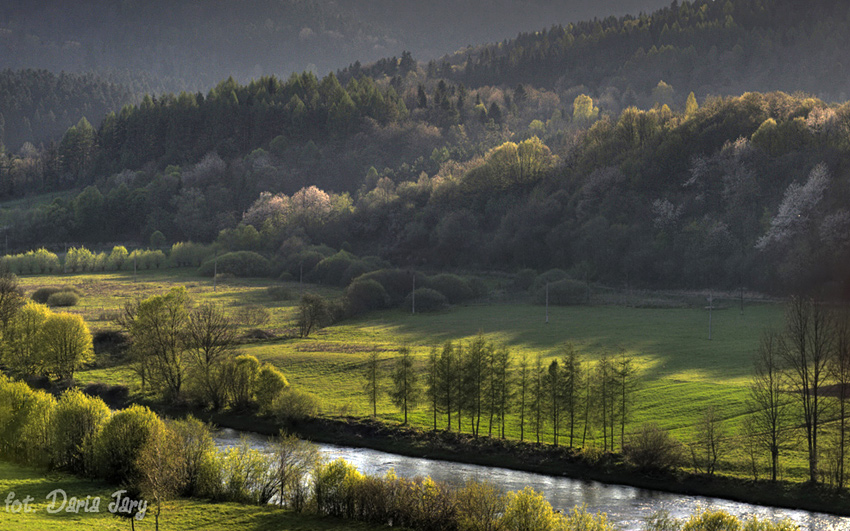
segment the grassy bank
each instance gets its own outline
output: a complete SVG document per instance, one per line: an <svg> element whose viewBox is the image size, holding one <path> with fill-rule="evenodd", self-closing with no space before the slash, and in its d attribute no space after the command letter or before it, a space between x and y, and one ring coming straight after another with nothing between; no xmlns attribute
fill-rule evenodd
<svg viewBox="0 0 850 531"><path fill-rule="evenodd" d="M129 522L112 514L107 510L112 495L118 488L107 484L55 473L48 473L0 461L0 530L19 531L86 531L92 529L111 531L126 530L130 528ZM260 507L233 503L216 503L191 499L179 499L168 503L160 517L161 529L211 531L311 531L334 530L369 531L387 528L338 519L296 514L269 506ZM78 513L59 512L55 514L47 514L49 502L47 495L55 489L63 489L69 498L75 496L84 499L88 496L102 498L98 513L87 513L82 510ZM30 505L35 511L27 514L7 512L5 506L6 498L12 491L21 502L27 495L35 499ZM149 513L143 520L135 522L135 529L140 531L154 529L153 507L149 507Z"/></svg>

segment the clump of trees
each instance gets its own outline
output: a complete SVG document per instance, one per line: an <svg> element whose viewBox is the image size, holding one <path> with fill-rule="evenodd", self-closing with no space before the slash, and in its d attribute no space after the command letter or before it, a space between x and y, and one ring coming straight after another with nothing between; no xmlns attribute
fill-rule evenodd
<svg viewBox="0 0 850 531"><path fill-rule="evenodd" d="M129 352L132 367L139 376L143 392L149 390L167 399L190 399L216 410L229 406L239 409L257 409L266 413L273 413L275 404L289 387L288 381L279 370L268 364L262 364L253 356L239 354L236 347L236 325L219 305L205 303L191 309L185 288L174 288L165 294L127 303L118 321L130 338Z"/></svg>
<svg viewBox="0 0 850 531"><path fill-rule="evenodd" d="M67 313L56 313L43 304L33 301L27 301L18 287L16 278L10 273L0 273L0 305L2 309L2 338L0 342L0 358L12 373L22 377L37 376L53 377L62 380L71 380L75 371L94 359L91 331L80 315ZM47 298L56 297L56 293Z"/></svg>

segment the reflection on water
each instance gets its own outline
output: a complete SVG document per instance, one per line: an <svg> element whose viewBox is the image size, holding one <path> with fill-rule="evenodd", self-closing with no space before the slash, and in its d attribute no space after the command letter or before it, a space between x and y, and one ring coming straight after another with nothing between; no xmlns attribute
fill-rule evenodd
<svg viewBox="0 0 850 531"><path fill-rule="evenodd" d="M658 510L667 510L673 517L682 518L693 513L700 507L721 509L740 517L755 516L774 519L791 518L805 531L850 531L850 518L741 503L720 499L680 495L584 480L549 476L500 468L455 463L424 458L413 458L373 450L322 444L318 444L321 454L328 459L343 458L365 474L382 475L392 469L400 477L430 476L434 480L458 485L469 479L487 481L499 485L507 491L522 490L526 485L542 492L554 507L566 510L583 503L590 512L606 512L611 521L627 531L640 530L644 519ZM215 437L220 448L238 444L241 433L224 428ZM262 450L269 445L268 438L253 434L245 434L252 447Z"/></svg>

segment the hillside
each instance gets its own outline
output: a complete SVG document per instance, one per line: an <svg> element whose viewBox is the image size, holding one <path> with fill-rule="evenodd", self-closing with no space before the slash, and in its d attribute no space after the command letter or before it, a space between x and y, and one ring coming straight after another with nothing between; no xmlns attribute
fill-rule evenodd
<svg viewBox="0 0 850 531"><path fill-rule="evenodd" d="M582 86L600 96L607 93L624 101L637 97L647 102L661 79L677 91L668 100L680 105L691 90L701 97L709 95L736 95L748 91L803 91L830 100L846 100L850 94L850 84L844 51L850 46L850 11L845 3L820 0L802 3L790 0L679 1L650 15L611 17L521 34L510 41L460 52L449 59L450 68L441 68L439 73L470 86L527 84L548 88Z"/></svg>

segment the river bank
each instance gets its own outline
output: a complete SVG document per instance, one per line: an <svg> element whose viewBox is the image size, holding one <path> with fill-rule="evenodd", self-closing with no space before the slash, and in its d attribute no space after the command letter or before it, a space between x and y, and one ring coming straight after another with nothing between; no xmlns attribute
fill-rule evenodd
<svg viewBox="0 0 850 531"><path fill-rule="evenodd" d="M755 481L721 476L712 477L681 471L649 474L641 473L626 465L618 454L605 454L592 461L575 450L543 444L503 440L444 431L429 431L358 418L314 418L283 425L271 419L250 415L204 411L171 405L147 404L161 414L177 417L189 414L220 427L272 436L276 435L283 429L304 439L316 442L372 449L400 455L504 468L553 476L596 481L679 494L721 498L740 502L798 510L827 513L842 516L850 516L850 493L825 486L786 482Z"/></svg>

